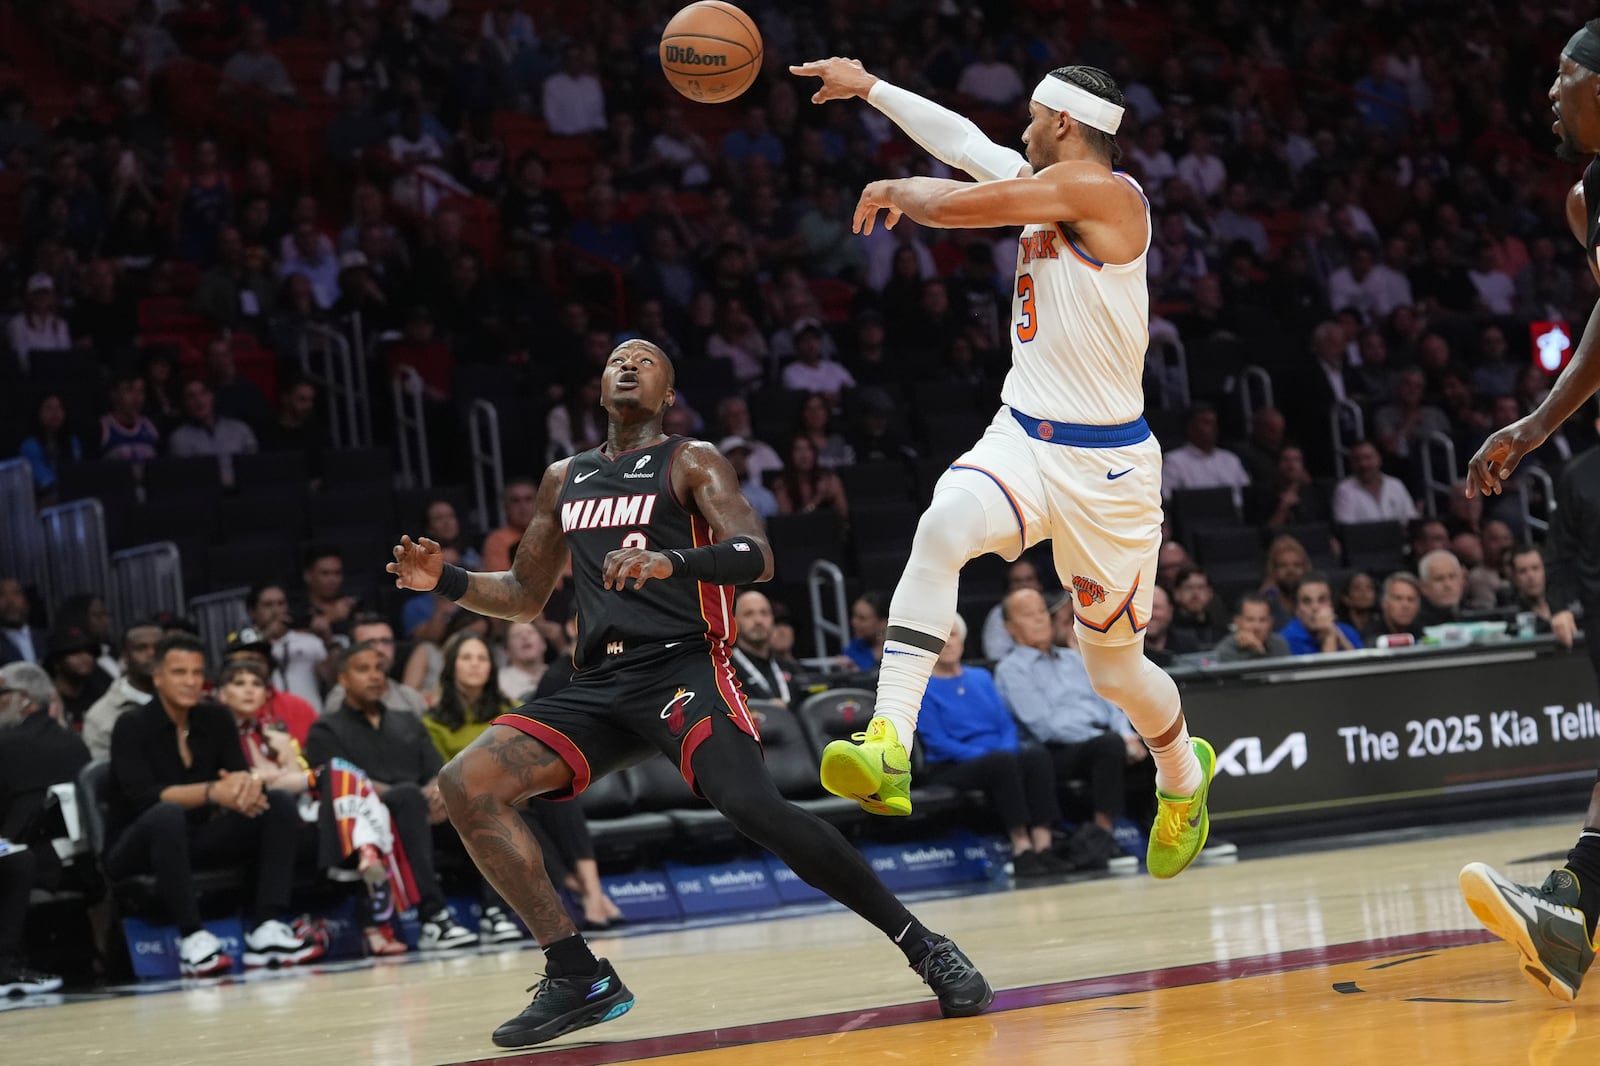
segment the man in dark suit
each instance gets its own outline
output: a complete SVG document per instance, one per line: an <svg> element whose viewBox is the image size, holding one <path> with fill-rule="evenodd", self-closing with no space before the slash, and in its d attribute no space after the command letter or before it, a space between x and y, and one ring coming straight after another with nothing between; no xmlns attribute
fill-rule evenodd
<svg viewBox="0 0 1600 1066"><path fill-rule="evenodd" d="M0 665L21 661L38 664L42 662L47 652L47 637L43 630L29 624L31 609L26 593L20 581L13 578L0 579Z"/></svg>
<svg viewBox="0 0 1600 1066"><path fill-rule="evenodd" d="M1336 402L1355 396L1357 389L1348 372L1348 351L1344 328L1338 322L1328 321L1316 327L1311 338L1313 361L1303 373L1296 376L1295 387L1292 391L1293 423L1305 453L1306 465L1314 475L1324 476L1333 472L1333 446L1330 418Z"/></svg>

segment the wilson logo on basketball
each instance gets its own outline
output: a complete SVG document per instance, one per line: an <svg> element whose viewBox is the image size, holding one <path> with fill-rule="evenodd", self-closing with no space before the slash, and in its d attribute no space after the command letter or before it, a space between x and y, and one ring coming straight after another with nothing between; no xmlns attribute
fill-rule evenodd
<svg viewBox="0 0 1600 1066"><path fill-rule="evenodd" d="M663 48L664 57L667 63L685 66L728 67L728 59L726 55L700 54L694 47L667 44Z"/></svg>
<svg viewBox="0 0 1600 1066"><path fill-rule="evenodd" d="M1072 579L1072 586L1076 593L1077 599L1080 606L1086 608L1098 603L1103 603L1107 596L1106 590L1102 584L1087 578L1075 574Z"/></svg>

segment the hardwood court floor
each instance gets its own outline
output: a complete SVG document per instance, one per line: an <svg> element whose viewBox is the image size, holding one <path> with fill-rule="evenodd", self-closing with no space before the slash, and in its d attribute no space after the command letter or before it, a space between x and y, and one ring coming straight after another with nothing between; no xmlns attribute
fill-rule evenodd
<svg viewBox="0 0 1600 1066"><path fill-rule="evenodd" d="M914 908L927 924L958 939L1001 992L993 1012L978 1019L942 1022L919 981L872 929L844 912L596 941L639 998L628 1016L507 1061L555 1066L638 1060L727 1064L796 1062L1103 1063L1175 1066L1250 1063L1570 1063L1600 1061L1600 983L1574 1006L1562 1006L1528 984L1513 965L1514 949L1485 939L1456 893L1455 873L1466 860L1489 860L1523 879L1540 880L1549 864L1515 861L1568 847L1576 824L1569 819L1514 829L1260 859L1192 870L1172 883L1123 878L926 902ZM540 960L531 952L506 952L324 974L287 974L185 990L9 1012L0 1019L0 1061L8 1063L356 1063L376 1066L457 1063L495 1057L487 1032L522 1006Z"/></svg>

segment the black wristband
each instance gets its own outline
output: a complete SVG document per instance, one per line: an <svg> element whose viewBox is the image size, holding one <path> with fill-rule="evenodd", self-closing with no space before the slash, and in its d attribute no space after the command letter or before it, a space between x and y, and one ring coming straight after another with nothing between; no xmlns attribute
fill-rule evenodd
<svg viewBox="0 0 1600 1066"><path fill-rule="evenodd" d="M668 549L664 552L674 563L673 576L692 578L718 585L739 585L757 581L765 569L765 559L756 541L749 536L738 536L724 542L692 549Z"/></svg>
<svg viewBox="0 0 1600 1066"><path fill-rule="evenodd" d="M469 587L470 572L461 567L446 562L434 590L435 594L455 602L467 593Z"/></svg>

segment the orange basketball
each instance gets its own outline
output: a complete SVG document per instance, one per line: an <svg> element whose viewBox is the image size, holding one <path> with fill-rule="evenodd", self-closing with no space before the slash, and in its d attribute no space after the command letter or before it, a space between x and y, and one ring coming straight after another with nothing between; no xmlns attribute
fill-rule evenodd
<svg viewBox="0 0 1600 1066"><path fill-rule="evenodd" d="M740 9L721 0L698 0L679 11L666 26L659 47L660 60L667 80L684 96L701 103L723 103L738 97L752 85L760 71L763 54L762 38L753 21Z"/></svg>

